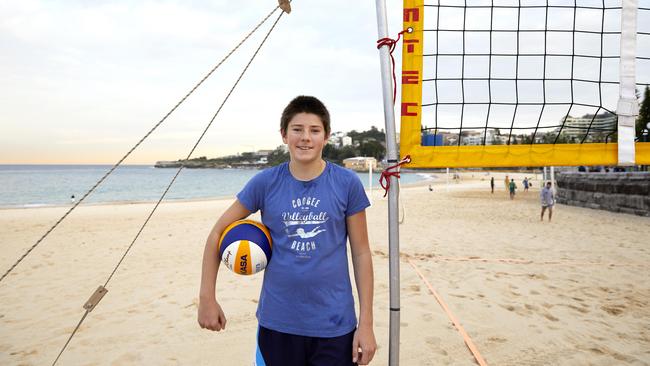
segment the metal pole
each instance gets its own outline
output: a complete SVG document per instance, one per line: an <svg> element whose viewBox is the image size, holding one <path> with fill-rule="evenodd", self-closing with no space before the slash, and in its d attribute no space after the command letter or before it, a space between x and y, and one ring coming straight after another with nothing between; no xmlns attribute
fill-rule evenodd
<svg viewBox="0 0 650 366"><path fill-rule="evenodd" d="M389 366L399 366L400 318L400 277L399 252L398 205L399 184L396 177L390 176L390 185L388 195L389 252L390 306L389 351ZM399 161L396 140L391 61L388 46L384 46L379 49L384 112L386 132L387 158L389 164L395 164ZM388 37L387 14L385 0L376 0L376 10L379 39Z"/></svg>
<svg viewBox="0 0 650 366"><path fill-rule="evenodd" d="M554 166L551 166L550 169L550 179L552 187L552 188L555 192L555 173Z"/></svg>
<svg viewBox="0 0 650 366"><path fill-rule="evenodd" d="M446 192L449 192L449 179L450 169L448 168L446 168Z"/></svg>

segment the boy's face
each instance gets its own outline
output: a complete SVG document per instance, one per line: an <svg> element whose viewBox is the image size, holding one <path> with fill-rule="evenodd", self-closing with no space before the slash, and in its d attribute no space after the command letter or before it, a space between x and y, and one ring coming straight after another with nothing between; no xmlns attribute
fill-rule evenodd
<svg viewBox="0 0 650 366"><path fill-rule="evenodd" d="M301 163L310 163L320 160L322 156L322 151L329 137L325 134L325 130L321 119L317 115L309 113L297 113L289 122L287 126L287 130L283 132L283 142L288 145L291 160Z"/></svg>

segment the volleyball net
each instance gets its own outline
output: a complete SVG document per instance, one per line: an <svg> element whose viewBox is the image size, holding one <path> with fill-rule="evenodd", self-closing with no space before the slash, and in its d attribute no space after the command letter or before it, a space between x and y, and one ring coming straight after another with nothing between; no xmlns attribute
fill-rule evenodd
<svg viewBox="0 0 650 366"><path fill-rule="evenodd" d="M635 118L638 113L638 96L650 82L650 0L614 1L507 0L439 1L405 0L403 12L404 28L413 30L404 34L402 50L400 156L411 156L409 167L474 167L610 165L650 164L650 143L640 141L634 133Z"/></svg>

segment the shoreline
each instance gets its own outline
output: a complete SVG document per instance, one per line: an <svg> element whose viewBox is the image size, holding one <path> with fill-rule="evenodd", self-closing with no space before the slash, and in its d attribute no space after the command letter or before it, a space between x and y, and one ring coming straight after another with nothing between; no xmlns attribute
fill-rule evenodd
<svg viewBox="0 0 650 366"><path fill-rule="evenodd" d="M31 204L11 206L4 206L0 205L0 211L11 210L24 210L48 208L69 208L73 206L73 204L70 203L66 204ZM233 199L235 198L236 194L231 195L207 197L169 199L165 199L160 204L167 203L198 202L209 201L219 201ZM132 201L116 201L94 202L88 203L84 202L80 207L97 206L109 206L113 205L117 206L126 205L153 204L157 202L157 200L136 200ZM437 178L432 173L426 173L428 177L418 181L406 183L401 185L404 188L420 186L424 184L429 184L433 181L437 181ZM382 189L377 181L375 186L373 185L372 190L373 192ZM415 173L412 174L425 175L425 173ZM369 192L366 187L366 192Z"/></svg>

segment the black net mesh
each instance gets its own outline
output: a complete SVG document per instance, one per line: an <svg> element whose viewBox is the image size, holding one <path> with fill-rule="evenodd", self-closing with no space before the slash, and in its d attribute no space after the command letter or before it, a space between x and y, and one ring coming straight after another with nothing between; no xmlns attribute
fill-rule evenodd
<svg viewBox="0 0 650 366"><path fill-rule="evenodd" d="M424 4L424 50L423 59L422 132L424 145L482 145L611 142L616 141L617 117L615 111L619 96L619 74L621 23L621 1L548 1L479 0L475 1L442 1ZM641 92L650 82L650 0L640 0L637 23L637 89Z"/></svg>

